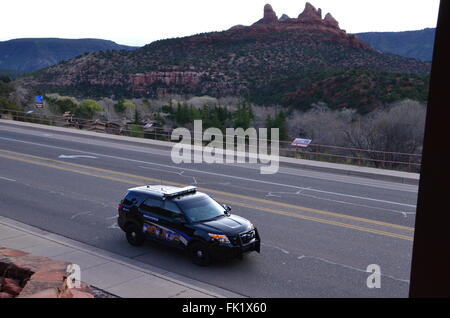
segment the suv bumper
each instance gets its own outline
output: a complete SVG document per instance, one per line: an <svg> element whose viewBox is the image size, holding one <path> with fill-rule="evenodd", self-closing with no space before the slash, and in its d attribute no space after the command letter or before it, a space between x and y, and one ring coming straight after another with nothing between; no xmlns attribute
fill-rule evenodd
<svg viewBox="0 0 450 318"><path fill-rule="evenodd" d="M260 252L260 241L255 240L255 241L245 245L239 246L212 245L210 251L213 258L220 259L232 258L237 257L241 257L243 254L248 253L253 251Z"/></svg>
<svg viewBox="0 0 450 318"><path fill-rule="evenodd" d="M232 239L233 243L228 244L224 245L216 244L211 245L211 253L214 258L222 259L225 258L241 257L244 253L248 253L254 251L260 253L260 248L261 242L259 234L257 229L254 229L254 236L252 240L247 243L243 243L241 236L243 233L233 237Z"/></svg>
<svg viewBox="0 0 450 318"><path fill-rule="evenodd" d="M123 214L123 213L118 212L120 213L119 214L117 221L118 226L124 231L125 231L125 222L126 220Z"/></svg>

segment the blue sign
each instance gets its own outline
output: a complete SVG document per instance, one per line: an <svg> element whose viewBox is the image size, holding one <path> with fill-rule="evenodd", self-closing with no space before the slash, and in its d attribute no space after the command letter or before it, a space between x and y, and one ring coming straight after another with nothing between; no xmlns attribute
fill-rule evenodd
<svg viewBox="0 0 450 318"><path fill-rule="evenodd" d="M43 97L41 96L35 96L35 102L38 103L43 103Z"/></svg>

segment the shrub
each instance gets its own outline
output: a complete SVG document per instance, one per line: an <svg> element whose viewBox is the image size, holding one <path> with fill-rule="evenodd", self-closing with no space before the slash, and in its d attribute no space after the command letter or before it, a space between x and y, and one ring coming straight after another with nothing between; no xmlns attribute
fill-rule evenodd
<svg viewBox="0 0 450 318"><path fill-rule="evenodd" d="M98 112L103 111L103 108L99 105L94 100L90 99L84 99L79 105L76 109L75 112L75 116L78 117L88 119L92 119L95 113Z"/></svg>
<svg viewBox="0 0 450 318"><path fill-rule="evenodd" d="M131 131L130 136L133 137L138 137L143 138L144 136L143 127L140 125L135 124L131 125Z"/></svg>

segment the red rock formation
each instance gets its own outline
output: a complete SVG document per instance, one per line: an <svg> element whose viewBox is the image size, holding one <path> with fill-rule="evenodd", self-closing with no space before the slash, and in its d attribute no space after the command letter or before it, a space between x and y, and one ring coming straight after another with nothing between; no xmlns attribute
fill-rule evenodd
<svg viewBox="0 0 450 318"><path fill-rule="evenodd" d="M290 18L288 15L284 14L279 18L279 22L283 22L289 20Z"/></svg>
<svg viewBox="0 0 450 318"><path fill-rule="evenodd" d="M37 297L53 297L51 298L61 297L60 291L67 283L67 274L66 269L69 264L61 261L55 261L45 257L32 255L24 252L5 248L0 248L0 267L2 274L7 268L9 275L13 275L14 279L6 277L0 280L1 285L0 292L0 298L5 298L16 297L20 298ZM78 292L72 293L72 298L77 298L94 297L88 285L82 283L82 288ZM24 284L23 290L20 284Z"/></svg>
<svg viewBox="0 0 450 318"><path fill-rule="evenodd" d="M271 24L278 23L278 18L275 12L270 4L266 4L264 8L264 16L262 19L255 23L256 24Z"/></svg>
<svg viewBox="0 0 450 318"><path fill-rule="evenodd" d="M202 75L207 74L203 72L183 71L175 71L167 72L157 71L153 71L142 74L135 74L131 76L131 86L134 91L144 91L146 86L159 82L163 83L169 86L172 85L180 85L193 87L197 86L200 82Z"/></svg>
<svg viewBox="0 0 450 318"><path fill-rule="evenodd" d="M20 294L20 293L22 289L20 286L18 281L14 279L8 278L4 278L3 281L2 288L2 292L8 293L14 297Z"/></svg>
<svg viewBox="0 0 450 318"><path fill-rule="evenodd" d="M325 25L331 27L339 29L339 24L337 20L329 13L325 16L325 17L323 21Z"/></svg>
<svg viewBox="0 0 450 318"><path fill-rule="evenodd" d="M307 2L304 10L298 17L299 22L308 23L322 23L322 13L321 9L317 9L312 5L308 2Z"/></svg>

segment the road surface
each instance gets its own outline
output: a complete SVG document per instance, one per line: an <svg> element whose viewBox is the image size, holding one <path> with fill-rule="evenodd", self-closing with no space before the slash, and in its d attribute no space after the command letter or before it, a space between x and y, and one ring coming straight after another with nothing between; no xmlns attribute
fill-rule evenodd
<svg viewBox="0 0 450 318"><path fill-rule="evenodd" d="M47 230L90 245L130 257L184 277L219 287L248 297L408 297L408 292L413 233L418 186L299 169L292 165L282 165L277 175L260 175L258 165L242 165L174 164L170 157L170 149L166 147L129 145L124 143L16 127L0 124L0 215ZM232 212L249 219L258 227L263 241L261 254L251 253L242 260L219 262L207 268L195 266L183 252L169 249L150 242L139 248L129 246L116 223L117 204L128 188L139 185L162 184L195 185L219 201L232 206ZM381 289L369 289L365 282L370 275L366 270L371 263L381 266Z"/></svg>

